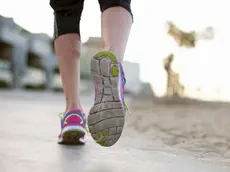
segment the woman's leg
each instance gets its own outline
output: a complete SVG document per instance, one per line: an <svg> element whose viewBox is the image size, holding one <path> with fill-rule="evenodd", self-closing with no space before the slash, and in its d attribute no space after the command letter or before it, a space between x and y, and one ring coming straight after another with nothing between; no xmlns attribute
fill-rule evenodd
<svg viewBox="0 0 230 172"><path fill-rule="evenodd" d="M59 69L61 77L66 100L66 111L69 111L73 109L80 108L81 108L80 101L79 85L80 83L80 36L77 34L67 34L61 36L56 39L54 43L55 45L56 53L58 61Z"/></svg>
<svg viewBox="0 0 230 172"><path fill-rule="evenodd" d="M66 111L68 111L76 108L80 108L79 92L80 76L80 31L79 27L81 15L83 9L83 5L84 1L82 0L51 0L50 3L51 7L54 9L55 21L54 26L55 50L58 61L59 69L62 81L64 92L66 99Z"/></svg>
<svg viewBox="0 0 230 172"><path fill-rule="evenodd" d="M79 91L80 77L80 36L77 34L68 34L58 37L55 41L55 49L58 61L59 69L62 81L62 83L66 100L66 111L69 111L74 109L81 108L80 103L80 95Z"/></svg>
<svg viewBox="0 0 230 172"><path fill-rule="evenodd" d="M62 116L61 125L62 131L59 137L59 143L70 143L72 144L85 142L82 139L85 134L85 130L84 129L86 122L85 116L81 109L80 100L80 93L79 89L80 85L80 31L79 27L81 15L83 8L84 0L51 0L50 4L54 11L55 21L54 26L55 50L57 58L65 96L66 98L66 107L65 112Z"/></svg>
<svg viewBox="0 0 230 172"><path fill-rule="evenodd" d="M103 146L112 146L117 142L121 135L124 125L125 117L125 113L128 107L125 105L123 93L125 82L126 82L123 69L121 62L122 62L132 23L132 15L130 7L130 0L99 0L100 6L102 13L102 37L104 45L104 51L97 53L94 57L91 62L91 70L94 81L95 87L95 101L94 105L91 109L89 114L88 119L89 130L92 136L97 143Z"/></svg>
<svg viewBox="0 0 230 172"><path fill-rule="evenodd" d="M120 62L122 62L124 55L128 39L132 24L132 17L129 11L128 11L122 7L116 6L117 7L112 7L105 10L102 14L101 21L102 19L102 37L104 45L103 44L104 50L110 51L114 52Z"/></svg>

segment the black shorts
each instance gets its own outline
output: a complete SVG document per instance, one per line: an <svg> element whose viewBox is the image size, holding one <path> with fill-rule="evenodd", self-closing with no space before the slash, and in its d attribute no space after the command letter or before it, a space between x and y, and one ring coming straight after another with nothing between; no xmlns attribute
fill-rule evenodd
<svg viewBox="0 0 230 172"><path fill-rule="evenodd" d="M54 25L54 39L61 35L71 33L76 33L80 35L80 21L83 8L84 4L84 0L50 0L50 4L54 11L54 18L55 16ZM131 0L98 0L100 7L101 12L105 11L106 9L117 6L123 7L125 9L132 15L131 6L130 8L131 2Z"/></svg>

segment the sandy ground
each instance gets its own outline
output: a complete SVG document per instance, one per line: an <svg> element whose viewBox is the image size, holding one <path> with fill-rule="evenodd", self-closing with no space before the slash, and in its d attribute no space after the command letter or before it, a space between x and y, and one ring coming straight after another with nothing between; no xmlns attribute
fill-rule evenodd
<svg viewBox="0 0 230 172"><path fill-rule="evenodd" d="M226 103L207 103L180 99L176 100L156 99L144 97L140 98L134 97L134 98L126 96L132 115L127 117L126 125L123 135L113 149L102 149L107 156L108 151L115 151L116 155L127 150L131 150L127 160L132 164L131 158L135 159L135 163L140 158L149 165L156 161L163 163L167 168L170 163L183 163L187 171L193 171L191 166L187 169L186 163L191 162L186 160L180 160L184 157L191 157L198 162L205 162L203 160L211 162L209 167L204 167L205 171L210 171L211 165L224 165L230 167L230 118L229 113L230 109L230 105ZM58 93L40 92L34 93L0 91L0 108L1 114L7 114L3 119L3 124L0 128L4 135L4 125L9 123L13 115L17 112L17 121L16 129L12 130L9 138L3 135L6 143L2 148L6 149L7 145L15 144L18 146L24 146L24 142L32 139L31 133L27 128L35 129L37 125L43 128L35 133L40 145L47 146L47 142L53 147L52 151L56 152L60 151L53 146L56 141L56 135L59 130L59 119L57 115L64 107L64 98L62 93ZM93 100L91 95L82 95L82 102L85 112L88 112ZM19 134L29 135L18 141L16 135ZM89 146L94 147L96 146L92 140ZM21 156L20 152L17 148L14 152ZM181 168L179 166L169 171L174 171ZM30 153L34 150L27 151L28 155L34 155ZM34 113L39 113L40 118L33 118L38 115ZM27 122L33 122L23 125L22 121ZM16 108L11 110L11 105ZM142 151L143 155L137 154ZM12 113L8 113L10 108ZM7 150L7 154L12 151ZM49 128L49 131L43 127ZM201 170L201 167L195 167ZM45 136L41 134L45 132ZM88 153L91 155L93 151Z"/></svg>
<svg viewBox="0 0 230 172"><path fill-rule="evenodd" d="M199 158L224 161L230 163L230 104L226 103L205 102L201 102L190 100L179 100L181 99L171 100L152 98L138 98L137 95L130 103L130 107L133 113L132 117L129 117L126 129L132 137L137 137L144 138L141 140L149 140L143 142L149 142L144 144L148 144L148 148L158 148L172 150L182 153L190 154Z"/></svg>

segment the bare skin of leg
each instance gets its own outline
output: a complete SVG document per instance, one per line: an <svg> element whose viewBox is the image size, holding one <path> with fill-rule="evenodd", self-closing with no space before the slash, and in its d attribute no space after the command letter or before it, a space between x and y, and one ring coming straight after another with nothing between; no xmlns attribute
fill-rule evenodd
<svg viewBox="0 0 230 172"><path fill-rule="evenodd" d="M64 92L66 99L66 111L69 111L74 109L81 108L80 103L80 93L79 89L80 85L80 36L77 34L66 34L59 37L55 40L55 48L56 54L58 61L59 68L63 86Z"/></svg>
<svg viewBox="0 0 230 172"><path fill-rule="evenodd" d="M103 46L105 51L110 51L114 52L120 62L122 62L124 55L128 39L132 24L132 18L129 12L125 9L121 7L111 7L113 8L109 8L102 13L101 22L102 20L101 28L102 26L102 36L104 45Z"/></svg>

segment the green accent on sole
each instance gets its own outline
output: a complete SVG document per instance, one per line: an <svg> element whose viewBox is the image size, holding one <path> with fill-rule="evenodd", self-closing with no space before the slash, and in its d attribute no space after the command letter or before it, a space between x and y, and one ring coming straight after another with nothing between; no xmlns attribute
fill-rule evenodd
<svg viewBox="0 0 230 172"><path fill-rule="evenodd" d="M109 131L100 131L102 132L98 132L95 136L94 134L93 138L96 142L97 143L101 145L102 146L103 146L107 147L108 145L106 142L106 138L107 140L106 135L107 137L109 133L107 132Z"/></svg>
<svg viewBox="0 0 230 172"><path fill-rule="evenodd" d="M103 136L108 136L108 131L103 131L101 132Z"/></svg>
<svg viewBox="0 0 230 172"><path fill-rule="evenodd" d="M80 137L81 138L85 136L85 134L81 132L82 131L75 129L77 130L73 130L67 131L65 132L62 137L63 137L63 142L60 144L73 145L82 145L86 143L80 141Z"/></svg>
<svg viewBox="0 0 230 172"><path fill-rule="evenodd" d="M119 67L117 66L112 66L111 72L113 77L117 77L119 74Z"/></svg>
<svg viewBox="0 0 230 172"><path fill-rule="evenodd" d="M111 62L118 63L116 56L111 52L109 51L102 51L98 53L94 56L94 58L99 59L103 56L106 56L110 58Z"/></svg>

